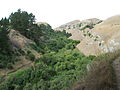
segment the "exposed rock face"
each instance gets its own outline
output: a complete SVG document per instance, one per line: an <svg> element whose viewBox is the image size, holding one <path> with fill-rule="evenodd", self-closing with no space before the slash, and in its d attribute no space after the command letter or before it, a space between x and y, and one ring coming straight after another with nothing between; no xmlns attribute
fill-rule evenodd
<svg viewBox="0 0 120 90"><path fill-rule="evenodd" d="M30 44L35 44L33 41L20 34L19 32L14 30L10 30L10 31L9 35L8 35L11 42L14 48L24 50L22 51L28 52L26 51L31 51L35 56L36 58L40 57L40 54L30 47Z"/></svg>
<svg viewBox="0 0 120 90"><path fill-rule="evenodd" d="M10 40L14 47L19 48L24 48L30 44L34 44L34 42L32 40L28 39L22 35L18 32L14 30L11 30L9 34L9 36Z"/></svg>
<svg viewBox="0 0 120 90"><path fill-rule="evenodd" d="M79 40L81 41L81 43L77 45L77 48L81 51L86 55L98 55L102 53L112 52L116 50L120 49L120 37L119 39L120 35L120 15L115 16L111 17L106 20L102 22L100 21L102 20L94 19L90 19L82 21L83 23L84 21L83 25L94 25L92 29L90 28L85 28L82 30L81 31L81 27L77 28L73 30L69 30L65 28L64 30L65 30L70 33L72 33L72 37L71 35L70 39Z"/></svg>
<svg viewBox="0 0 120 90"><path fill-rule="evenodd" d="M35 24L39 25L43 25L42 24L46 26L49 26L49 24L45 22L36 22Z"/></svg>
<svg viewBox="0 0 120 90"><path fill-rule="evenodd" d="M37 22L34 24L36 24L41 27L42 30L42 27L45 31L46 28L48 30L53 28L47 23L45 22Z"/></svg>

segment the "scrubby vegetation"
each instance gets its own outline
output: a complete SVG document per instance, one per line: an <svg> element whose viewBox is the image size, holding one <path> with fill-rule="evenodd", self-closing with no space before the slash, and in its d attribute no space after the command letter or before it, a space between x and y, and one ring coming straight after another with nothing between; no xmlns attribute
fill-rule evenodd
<svg viewBox="0 0 120 90"><path fill-rule="evenodd" d="M11 14L9 18L5 18L0 21L0 69L2 68L6 68L13 69L12 64L14 64L17 60L16 58L19 54L17 54L9 40L8 34L12 28L13 29L14 29L20 33L24 36L36 43L28 45L42 55L40 58L36 59L34 54L30 51L29 50L23 53L20 49L16 50L21 54L19 55L26 55L27 57L28 58L34 62L34 65L23 70L18 70L17 69L15 73L10 73L5 77L7 78L0 78L0 90L66 90L70 90L73 86L73 90L114 90L115 86L114 87L115 80L112 67L111 65L112 61L113 60L120 54L118 53L114 55L113 54L109 55L108 54L96 57L97 56L86 56L79 51L75 48L78 43L80 43L80 41L68 39L68 37L72 35L63 31L54 31L50 25L48 23L47 25L43 24L35 24L35 17L31 12L30 14L25 11L18 10L18 11ZM75 85L73 85L77 81L80 82Z"/></svg>
<svg viewBox="0 0 120 90"><path fill-rule="evenodd" d="M19 10L16 12L11 14L9 20L7 28L10 29L14 29L20 32L21 34L34 41L36 43L30 45L32 48L38 52L43 54L43 56L39 59L36 60L34 55L33 55L31 51L27 51L27 54L26 54L28 58L35 62L35 65L28 68L29 69L24 70L20 70L16 72L13 74L9 74L7 79L3 82L1 79L2 83L0 86L0 90L46 90L65 90L69 88L72 84L86 73L86 65L92 61L94 57L95 56L85 56L77 50L76 50L75 46L81 41L75 41L70 39L66 39L72 34L69 34L64 31L62 32L53 30L50 25L46 25L42 24L38 25L37 24L33 24L35 18L33 14L28 14L28 13L24 11ZM12 69L11 64L8 62L7 61L8 65L7 66L11 69ZM6 33L7 39L8 37ZM8 43L9 39L7 42Z"/></svg>
<svg viewBox="0 0 120 90"><path fill-rule="evenodd" d="M11 13L11 14L8 19L6 18L2 18L0 21L0 53L0 68L10 68L7 66L9 66L15 63L18 59L16 57L19 55L25 55L25 53L21 52L21 51L18 47L17 49L17 53L16 51L13 47L9 39L8 34L12 28L13 29L14 29L29 39L33 40L36 44L35 45L31 45L31 47L40 53L44 53L43 54L49 50L57 51L65 46L65 44L69 43L71 41L67 41L67 37L68 37L71 35L65 32L66 31L60 32L55 32L51 27L49 24L47 26L43 24L39 24L41 25L34 24L35 20L35 16L31 13L30 14L25 11L21 11L20 8L17 12ZM26 54L29 59L35 60L34 59L34 57L32 53ZM53 47L52 45L53 43ZM19 51L19 54L18 53ZM10 65L7 65L8 64Z"/></svg>
<svg viewBox="0 0 120 90"><path fill-rule="evenodd" d="M47 53L44 55L39 59L34 62L36 63L34 67L30 67L29 69L16 72L15 74L11 74L9 77L1 87L0 85L0 89L3 90L21 90L19 89L28 90L65 90L69 88L73 83L85 74L86 70L86 65L92 61L94 57L95 56L89 56L87 57L85 56L77 50L76 49L72 50L68 50L64 48L64 49L59 50L58 53L53 52L49 53Z"/></svg>
<svg viewBox="0 0 120 90"><path fill-rule="evenodd" d="M71 90L117 90L117 87L116 78L112 64L113 61L120 55L120 51L117 51L113 53L104 54L99 56L95 58L93 62L90 66L89 68L90 68L85 77L77 82Z"/></svg>
<svg viewBox="0 0 120 90"><path fill-rule="evenodd" d="M13 65L16 60L17 62L17 59L15 53L14 53L10 42L8 36L9 30L8 32L8 27L9 23L8 19L4 18L3 17L0 21L0 68L7 68L11 69L12 67L12 63Z"/></svg>

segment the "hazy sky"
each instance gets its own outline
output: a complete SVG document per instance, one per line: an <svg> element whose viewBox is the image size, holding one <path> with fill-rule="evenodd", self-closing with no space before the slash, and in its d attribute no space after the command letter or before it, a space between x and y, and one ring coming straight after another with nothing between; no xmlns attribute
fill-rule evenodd
<svg viewBox="0 0 120 90"><path fill-rule="evenodd" d="M105 19L111 16L115 15L120 14L120 0L1 0L0 3L1 3L0 8L0 18L7 16L5 17L8 17L9 16L11 12L13 12L17 11L17 9L21 8L22 11L28 11L30 13L32 12L36 17L37 21L44 22L46 22L50 24L53 28L65 23L69 22L70 21L78 19L81 20L90 18L94 18Z"/></svg>

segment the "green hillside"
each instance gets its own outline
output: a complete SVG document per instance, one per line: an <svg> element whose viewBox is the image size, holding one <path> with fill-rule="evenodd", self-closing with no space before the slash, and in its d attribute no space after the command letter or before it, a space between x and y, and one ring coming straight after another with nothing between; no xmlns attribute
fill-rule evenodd
<svg viewBox="0 0 120 90"><path fill-rule="evenodd" d="M25 11L21 11L20 9L17 11L10 14L9 18L4 18L0 20L0 90L116 90L116 85L114 85L116 82L115 73L114 75L114 70L112 67L112 63L119 55L119 53L105 54L98 56L97 57L92 55L86 57L83 53L76 49L76 45L80 43L81 42L77 40L67 39L72 35L63 31L54 31L50 25L49 24L45 24L43 23L39 24L35 22L35 17L32 13L28 13ZM20 68L21 69L15 69L14 66L17 62L21 61L23 56L24 56L26 60L30 60L32 63L32 65L27 65L24 69ZM17 38L21 37L22 38L26 38L24 42L25 42L25 48L22 48L23 44L17 42L17 39L11 38L9 35L13 29L18 33L15 34ZM9 73L5 74L1 71L11 70L15 70ZM39 56L40 54L40 57L36 57Z"/></svg>

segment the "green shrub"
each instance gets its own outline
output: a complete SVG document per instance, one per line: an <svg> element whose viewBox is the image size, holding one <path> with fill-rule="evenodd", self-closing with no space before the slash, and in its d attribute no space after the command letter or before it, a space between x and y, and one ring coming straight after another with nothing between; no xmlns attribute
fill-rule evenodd
<svg viewBox="0 0 120 90"><path fill-rule="evenodd" d="M68 50L64 48L64 49L59 50L56 54L56 52L50 52L43 55L40 59L36 60L34 67L31 67L26 70L25 70L18 72L18 70L15 74L11 75L10 74L9 80L8 78L6 82L5 80L6 87L12 87L12 85L14 85L16 89L17 87L21 89L30 89L32 90L34 87L34 89L43 90L65 90L69 88L72 84L84 75L85 75L87 70L86 67L89 63L90 64L95 57L93 56L88 56L88 57L79 52L77 49L70 49ZM27 52L29 53L27 54L31 56L31 52ZM1 85L0 88L1 90Z"/></svg>
<svg viewBox="0 0 120 90"><path fill-rule="evenodd" d="M34 61L35 59L35 55L31 53L30 53L27 55L30 60Z"/></svg>
<svg viewBox="0 0 120 90"><path fill-rule="evenodd" d="M8 63L7 66L8 69L13 69L13 67L11 63Z"/></svg>
<svg viewBox="0 0 120 90"><path fill-rule="evenodd" d="M6 66L2 63L0 63L0 68L4 68Z"/></svg>

